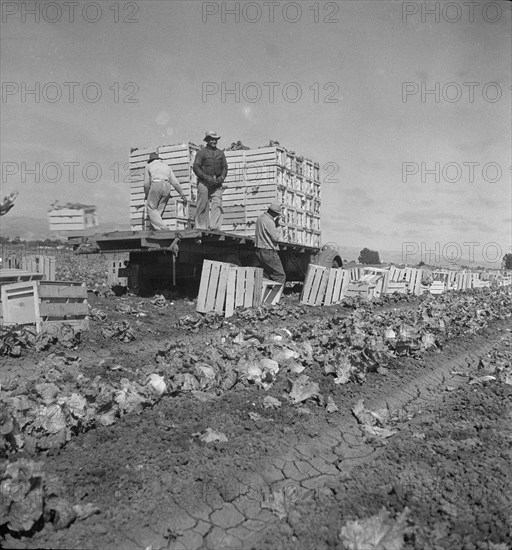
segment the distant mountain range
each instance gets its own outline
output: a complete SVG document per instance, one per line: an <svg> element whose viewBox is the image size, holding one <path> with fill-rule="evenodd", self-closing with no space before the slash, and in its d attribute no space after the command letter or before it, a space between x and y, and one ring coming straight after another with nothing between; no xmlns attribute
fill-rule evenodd
<svg viewBox="0 0 512 550"><path fill-rule="evenodd" d="M17 236L23 240L43 240L47 238L54 238L57 236L54 233L50 232L47 219L37 218L31 218L27 216L13 216L7 215L0 218L0 236L14 238ZM93 229L93 233L109 232L119 230L130 230L129 224L104 223Z"/></svg>

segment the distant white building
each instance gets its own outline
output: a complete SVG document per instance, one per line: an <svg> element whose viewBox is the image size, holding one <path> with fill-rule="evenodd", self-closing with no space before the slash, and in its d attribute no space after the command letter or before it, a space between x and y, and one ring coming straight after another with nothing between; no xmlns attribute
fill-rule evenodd
<svg viewBox="0 0 512 550"><path fill-rule="evenodd" d="M98 220L96 212L96 206L92 205L87 205L79 203L67 203L62 205L57 201L50 206L48 213L49 228L52 233L59 233L71 231L78 231L98 226Z"/></svg>

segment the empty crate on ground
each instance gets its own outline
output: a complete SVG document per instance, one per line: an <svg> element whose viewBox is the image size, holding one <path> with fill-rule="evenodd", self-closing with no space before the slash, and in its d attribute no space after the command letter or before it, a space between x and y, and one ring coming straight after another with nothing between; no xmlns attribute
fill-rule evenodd
<svg viewBox="0 0 512 550"><path fill-rule="evenodd" d="M23 324L35 324L38 332L45 330L51 330L51 326L65 323L71 325L76 329L87 329L89 323L88 319L89 309L87 301L87 290L84 284L72 282L38 281L28 281L1 286L2 316L4 325Z"/></svg>
<svg viewBox="0 0 512 550"><path fill-rule="evenodd" d="M203 313L214 311L227 317L233 316L234 309L241 307L256 307L264 303L274 304L278 302L282 285L263 278L263 269L254 267L239 267L223 262L204 260L198 297L196 311Z"/></svg>
<svg viewBox="0 0 512 550"><path fill-rule="evenodd" d="M43 280L55 281L56 259L54 256L50 256L31 254L33 255L16 255L5 258L3 266L6 268L23 270L29 272L43 274Z"/></svg>
<svg viewBox="0 0 512 550"><path fill-rule="evenodd" d="M333 305L340 302L345 297L360 297L366 299L371 299L377 297L386 292L385 287L388 275L388 271L384 269L369 268L333 269L310 264L308 270L301 297L301 303L312 306L327 305Z"/></svg>
<svg viewBox="0 0 512 550"><path fill-rule="evenodd" d="M487 287L491 286L491 278L495 286L506 286L512 284L510 277L499 274L490 274L485 272L457 271L444 270L428 271L416 268L390 266L381 268L373 267L365 267L346 269L332 269L311 264L308 269L301 297L301 303L312 306L327 305L332 305L340 302L343 298L358 297L365 299L373 299L385 294L399 293L420 295L426 292L433 294L440 294L448 290L464 290ZM428 272L428 281L425 279Z"/></svg>

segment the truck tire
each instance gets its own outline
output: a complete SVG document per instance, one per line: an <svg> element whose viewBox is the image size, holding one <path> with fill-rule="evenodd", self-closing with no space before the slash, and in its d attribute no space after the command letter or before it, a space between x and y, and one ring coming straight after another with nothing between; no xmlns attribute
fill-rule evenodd
<svg viewBox="0 0 512 550"><path fill-rule="evenodd" d="M342 259L336 251L331 249L326 249L320 251L311 262L315 264L323 267L334 268L341 268L343 265Z"/></svg>
<svg viewBox="0 0 512 550"><path fill-rule="evenodd" d="M338 269L343 267L343 263L340 257L338 256L337 256L333 259L332 263L331 268Z"/></svg>

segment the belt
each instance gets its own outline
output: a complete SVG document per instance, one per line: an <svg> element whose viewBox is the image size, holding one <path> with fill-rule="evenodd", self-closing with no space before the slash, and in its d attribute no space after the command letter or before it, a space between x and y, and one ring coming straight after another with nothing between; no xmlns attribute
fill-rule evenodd
<svg viewBox="0 0 512 550"><path fill-rule="evenodd" d="M170 180L166 179L153 179L152 182L167 182Z"/></svg>

